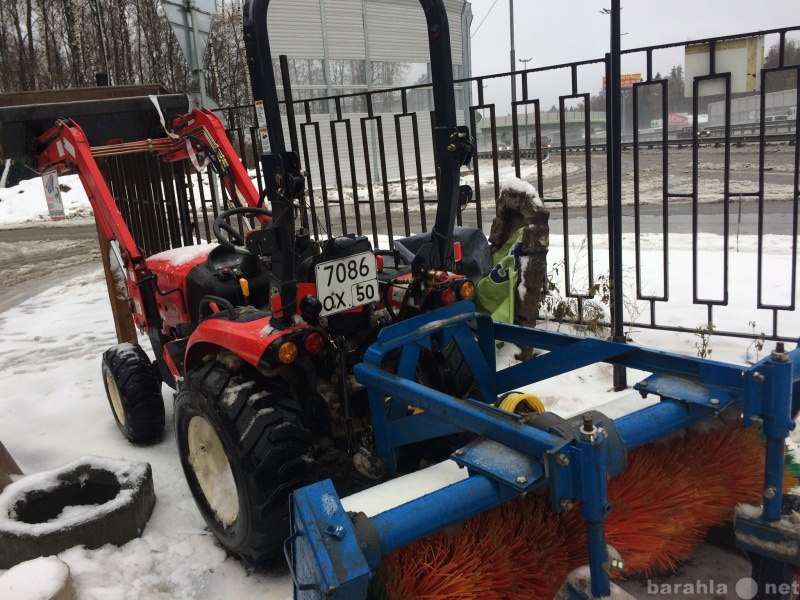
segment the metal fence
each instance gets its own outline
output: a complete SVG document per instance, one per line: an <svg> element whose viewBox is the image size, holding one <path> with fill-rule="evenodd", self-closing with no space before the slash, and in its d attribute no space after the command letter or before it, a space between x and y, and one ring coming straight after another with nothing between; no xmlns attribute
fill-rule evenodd
<svg viewBox="0 0 800 600"><path fill-rule="evenodd" d="M463 171L461 180L474 188L474 200L458 217L458 224L489 229L504 176L511 174L531 182L551 212L551 233L563 260L556 282L564 297L576 303L576 320L584 320L587 302L595 301L600 283L632 286L630 301L645 308L625 311L628 325L691 332L693 325L668 315L676 303L674 289L691 286L691 305L702 308L702 321L716 324L715 334L754 338L762 336L752 325L727 324L717 315L730 301L730 248L737 234L734 211L753 214L758 251L755 273L736 273L736 277L750 277L756 289L754 308L761 320L770 315L766 339L795 340L779 330L779 314L795 310L796 295L799 139L796 110L788 106L785 117L766 101L782 86L796 92L799 66L787 63L786 50L800 26L691 42L692 48L707 45L707 71L687 81L659 76L653 65L688 45L684 42L623 51L623 73L639 67L643 79L623 93L623 147L628 174L623 192L624 236L633 236L634 260L609 274L607 253L598 251L607 242L609 199L606 147L608 121L593 92L610 65L607 58L458 80L458 98L475 100L459 107L461 122L469 125L480 147L471 168ZM430 92L428 84L310 99L284 100L280 109L293 112L297 122L296 136L288 135L308 174L308 201L315 235L355 233L371 236L376 247L391 245L396 237L427 231L435 212L438 188L432 137L434 117L425 99ZM725 43L761 35L777 44L777 65L761 69L758 90L734 94L732 74L717 68ZM781 201L781 225L791 243L791 256L782 282L783 300L770 301L765 293L765 236L774 232L769 200ZM264 184L257 157L261 149L251 107L232 107L221 111L231 125L230 133L246 164L253 166L259 188ZM720 234L721 286L711 291L704 289L704 229ZM756 98L761 108L752 122L731 124L731 102L748 96ZM690 267L675 267L679 253L670 243L682 226L690 241ZM511 89L512 81L520 97L509 106L487 101L486 87ZM775 148L782 148L787 168L777 171L767 166L766 156ZM750 159L755 166L744 175L732 168L732 152ZM537 89L558 99L548 111ZM712 128L704 119L711 105L717 122ZM685 158L684 172L675 173L674 161ZM709 85L719 86L710 95L702 90ZM554 96L552 81L562 86ZM674 118L679 121L672 129L666 125ZM661 130L650 126L661 119ZM332 114L318 112L328 106Z"/></svg>

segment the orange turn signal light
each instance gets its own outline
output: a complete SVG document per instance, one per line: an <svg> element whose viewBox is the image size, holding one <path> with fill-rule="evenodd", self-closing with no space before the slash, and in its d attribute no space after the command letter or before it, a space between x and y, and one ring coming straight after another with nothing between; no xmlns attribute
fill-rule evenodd
<svg viewBox="0 0 800 600"><path fill-rule="evenodd" d="M286 341L279 346L278 353L278 359L284 364L290 364L294 362L298 355L298 348L294 342Z"/></svg>
<svg viewBox="0 0 800 600"><path fill-rule="evenodd" d="M473 298L475 294L475 285L470 281L466 281L460 286L459 291L459 295L462 300L469 300Z"/></svg>

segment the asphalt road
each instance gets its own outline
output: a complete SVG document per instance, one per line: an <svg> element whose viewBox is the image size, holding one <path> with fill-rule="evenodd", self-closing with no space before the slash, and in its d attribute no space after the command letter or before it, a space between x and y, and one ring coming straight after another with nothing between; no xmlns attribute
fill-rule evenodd
<svg viewBox="0 0 800 600"><path fill-rule="evenodd" d="M0 313L64 281L100 266L101 260L96 227L93 223L88 225L43 226L21 229L0 230L0 275L2 282L0 289Z"/></svg>

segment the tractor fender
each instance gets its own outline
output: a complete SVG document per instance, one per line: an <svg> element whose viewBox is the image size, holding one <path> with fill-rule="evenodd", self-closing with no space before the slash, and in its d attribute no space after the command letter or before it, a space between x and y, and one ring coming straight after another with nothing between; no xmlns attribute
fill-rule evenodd
<svg viewBox="0 0 800 600"><path fill-rule="evenodd" d="M313 327L301 321L291 328L277 328L272 325L270 315L258 319L234 321L222 318L209 318L201 322L189 338L184 361L184 372L188 372L202 363L206 356L218 354L221 350L226 350L238 356L251 365L258 366L266 350L272 343L288 334L306 330L313 330Z"/></svg>

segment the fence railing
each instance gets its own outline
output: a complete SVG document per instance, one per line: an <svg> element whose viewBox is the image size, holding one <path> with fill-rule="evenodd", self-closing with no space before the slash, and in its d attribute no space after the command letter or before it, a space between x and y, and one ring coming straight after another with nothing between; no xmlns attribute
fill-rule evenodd
<svg viewBox="0 0 800 600"><path fill-rule="evenodd" d="M629 302L644 309L625 307L628 325L690 332L698 322L715 323L715 334L759 338L754 327L725 321L724 310L731 297L732 210L753 215L758 255L751 274L737 268L734 279L748 278L755 290L754 315L771 322L766 339L794 340L779 328L779 314L794 311L796 299L799 137L796 109L775 122L776 106L766 110L765 96L788 86L796 90L800 66L787 63L787 41L800 32L800 26L695 41L708 47L708 67L690 80L657 77L656 62L665 54L680 52L686 42L623 51L623 72L641 69L642 80L623 92L623 131L625 180L622 203L633 211L624 221L623 239L632 241L632 258L620 273L608 273L608 256L597 250L608 243L608 205L605 110L597 110L598 98L592 95L606 71L606 58L458 80L461 124L468 124L474 136L485 144L461 179L474 188L474 201L458 215L458 224L488 230L504 177L511 175L530 181L551 212L552 251L564 262L557 275L564 298L575 303L577 321L585 318L586 304L594 300L601 281L633 286ZM438 188L433 140L434 116L422 99L429 89L428 84L284 102L280 110L294 112L297 122L297 148L307 172L308 200L314 236L354 233L370 236L377 247L391 245L396 237L427 231L435 213ZM761 99L757 122L731 124L733 74L717 70L720 42L759 36L776 41L778 58L775 67L761 68L758 89L744 94ZM254 168L257 185L264 186L258 156L261 150L252 107L233 107L221 110L231 126L229 131L246 164ZM781 301L768 300L776 290L765 267L765 236L789 222L790 255L781 278ZM708 272L703 233L707 230L719 234L719 267L712 278ZM511 105L489 101L486 89L511 88L513 83L520 96ZM723 124L714 126L706 138L706 112L711 104ZM681 319L675 318L675 306L687 306L699 307L700 313ZM672 117L679 124L653 132L652 121L669 122ZM776 167L772 144L780 144L783 162ZM688 285L691 297L676 299ZM318 112L323 105L332 108L330 115ZM572 152L550 153L565 146Z"/></svg>

